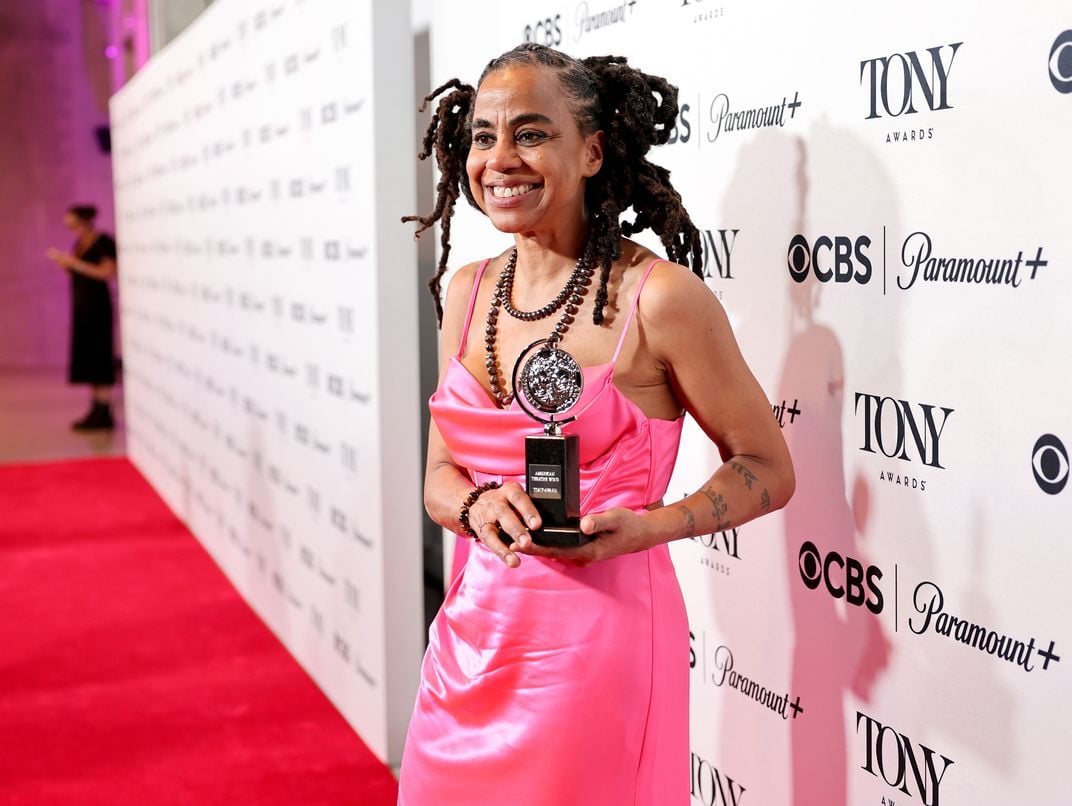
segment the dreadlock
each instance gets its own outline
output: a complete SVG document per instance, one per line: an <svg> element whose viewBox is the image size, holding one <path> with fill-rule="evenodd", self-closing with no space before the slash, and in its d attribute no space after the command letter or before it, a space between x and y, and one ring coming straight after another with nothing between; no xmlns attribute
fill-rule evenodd
<svg viewBox="0 0 1072 806"><path fill-rule="evenodd" d="M621 238L650 228L659 236L670 260L689 266L702 278L702 248L699 233L685 210L679 193L670 185L670 171L650 162L646 156L652 146L667 143L678 114L677 89L664 79L629 67L625 58L613 56L591 57L579 60L543 45L524 43L488 63L477 86L491 73L511 65L539 65L556 71L561 86L570 101L578 128L585 136L602 129L606 138L603 164L599 172L586 183L585 200L590 214L589 245L601 269L593 316L594 324L603 324L611 266L621 257ZM436 274L429 282L440 324L442 320L441 283L449 256L450 221L458 196L463 192L471 205L480 209L469 188L466 166L471 139L471 118L476 89L453 79L426 96L420 111L445 91L424 137L420 159L427 159L434 151L440 173L435 209L428 216L406 216L402 222L419 221L416 236L441 221L441 256ZM621 215L632 207L634 221L621 221Z"/></svg>

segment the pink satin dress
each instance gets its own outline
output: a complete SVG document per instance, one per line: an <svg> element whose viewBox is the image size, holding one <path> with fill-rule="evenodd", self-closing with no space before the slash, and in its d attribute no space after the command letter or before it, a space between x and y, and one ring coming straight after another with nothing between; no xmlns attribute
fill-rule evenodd
<svg viewBox="0 0 1072 806"><path fill-rule="evenodd" d="M511 569L483 545L467 537L458 540L454 575L443 605L432 625L401 767L400 806L683 806L689 802L688 702L688 622L680 590L666 544L581 568L522 554L519 568ZM649 418L613 384L614 368L651 265L640 281L614 356L608 364L584 368L584 393L573 411L579 418L563 430L580 436L582 514L622 506L640 513L664 496L675 463L683 421ZM468 469L475 485L489 480L525 483L524 437L540 429L515 403L501 409L461 362L484 262L478 270L459 348L430 401L431 413L457 465Z"/></svg>

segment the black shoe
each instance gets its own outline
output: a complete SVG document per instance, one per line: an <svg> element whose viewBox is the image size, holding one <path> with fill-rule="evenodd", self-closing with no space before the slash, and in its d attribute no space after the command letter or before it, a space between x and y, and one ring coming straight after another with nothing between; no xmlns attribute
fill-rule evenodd
<svg viewBox="0 0 1072 806"><path fill-rule="evenodd" d="M72 429L77 431L100 430L114 429L115 425L109 404L94 402L90 412L82 419L72 424Z"/></svg>

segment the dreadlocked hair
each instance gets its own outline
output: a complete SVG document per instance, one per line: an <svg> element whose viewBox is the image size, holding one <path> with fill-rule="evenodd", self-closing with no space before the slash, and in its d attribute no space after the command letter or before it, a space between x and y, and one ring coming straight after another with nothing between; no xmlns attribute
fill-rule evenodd
<svg viewBox="0 0 1072 806"><path fill-rule="evenodd" d="M453 78L434 90L423 99L419 111L424 112L432 101L447 90L454 90L441 98L423 139L422 149L418 154L419 160L427 159L434 151L440 176L437 186L437 200L433 211L427 216L414 215L401 217L403 223L415 221L421 224L415 232L415 238L441 220L441 255L436 274L427 284L433 297L438 324L442 324L441 282L446 269L450 251L450 223L458 196L462 191L472 205L477 206L469 188L465 165L468 155L471 136L471 111L476 89Z"/></svg>
<svg viewBox="0 0 1072 806"><path fill-rule="evenodd" d="M586 181L585 202L590 214L588 252L596 257L601 273L593 313L593 323L602 324L608 299L607 290L612 264L621 257L621 239L650 228L658 235L671 261L690 266L693 272L702 277L702 247L699 233L670 182L670 172L646 159L650 147L667 143L678 116L677 88L665 80L630 67L624 57L608 56L577 59L542 45L527 42L490 61L479 78L478 88L489 74L512 65L534 65L554 70L570 105L579 129L586 136L602 129L605 134L604 158L600 171ZM427 216L406 216L403 221L419 221L417 235L441 221L441 256L436 274L428 284L434 296L438 320L442 323L441 284L449 254L450 219L460 192L475 208L480 209L469 188L466 166L471 139L471 119L476 90L454 79L425 97L421 110L442 93L453 90L441 99L426 133L419 157L425 160L434 150L440 175L435 209ZM631 222L620 219L630 207L635 215Z"/></svg>

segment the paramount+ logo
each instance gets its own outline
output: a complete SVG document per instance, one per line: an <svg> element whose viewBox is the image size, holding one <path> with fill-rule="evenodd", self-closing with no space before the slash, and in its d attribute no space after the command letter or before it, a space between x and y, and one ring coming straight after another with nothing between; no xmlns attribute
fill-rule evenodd
<svg viewBox="0 0 1072 806"><path fill-rule="evenodd" d="M868 284L873 275L871 259L868 252L872 242L869 236L863 235L852 237L841 235L833 236L821 235L811 242L802 234L796 234L790 242L787 253L787 265L790 275L795 282L803 283L811 273L820 282Z"/></svg>
<svg viewBox="0 0 1072 806"><path fill-rule="evenodd" d="M811 590L816 590L822 585L834 599L844 599L850 605L863 606L876 615L882 612L884 605L883 593L878 584L883 575L881 569L872 565L866 567L857 559L844 556L834 550L823 555L816 545L809 540L802 544L798 557L798 564L802 582Z"/></svg>

